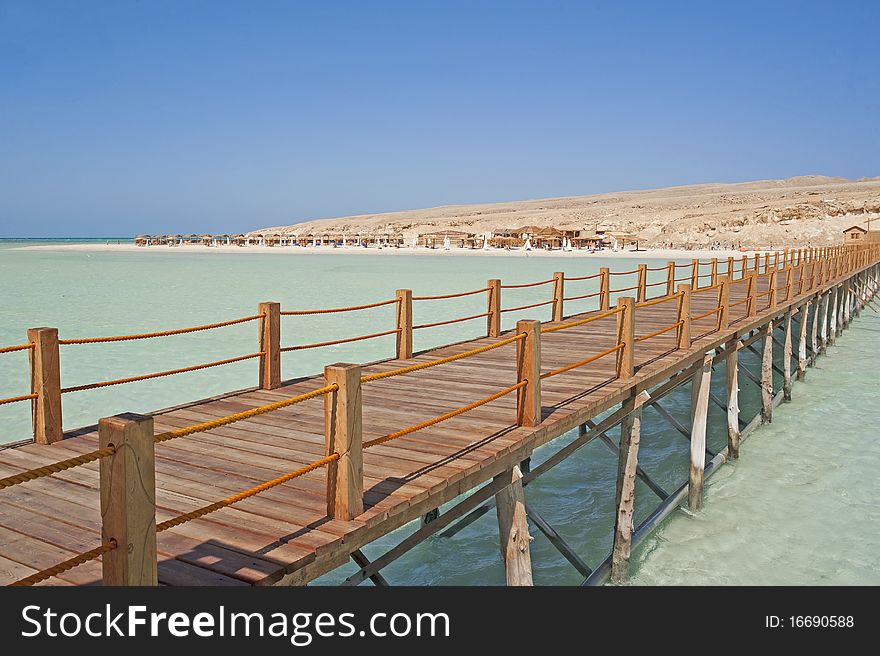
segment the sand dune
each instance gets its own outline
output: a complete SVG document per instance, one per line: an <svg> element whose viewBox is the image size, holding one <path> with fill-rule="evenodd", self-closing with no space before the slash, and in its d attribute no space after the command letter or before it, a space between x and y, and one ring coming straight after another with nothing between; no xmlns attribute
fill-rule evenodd
<svg viewBox="0 0 880 656"><path fill-rule="evenodd" d="M720 242L724 248L781 246L788 245L814 246L839 243L843 228L880 216L880 178L853 180L823 176L800 176L786 179L727 184L711 183L651 190L473 205L452 205L416 210L318 220L286 226L267 227L250 233L270 232L305 234L310 232L343 234L402 233L408 238L417 234L445 229L468 231L480 234L503 228L515 228L525 225L552 226L562 229L592 230L599 228L639 234L648 246L701 247Z"/></svg>

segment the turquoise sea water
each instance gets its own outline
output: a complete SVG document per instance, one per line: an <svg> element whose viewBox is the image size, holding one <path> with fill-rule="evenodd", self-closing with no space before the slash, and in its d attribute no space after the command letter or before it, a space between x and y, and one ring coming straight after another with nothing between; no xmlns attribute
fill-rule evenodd
<svg viewBox="0 0 880 656"><path fill-rule="evenodd" d="M723 468L709 483L707 507L698 518L680 511L636 552L636 583L878 582L876 480L878 452L870 432L880 410L864 386L865 368L877 372L876 345L880 322L867 312L808 376L807 386L795 386L795 401L777 410L775 423L752 434L739 463ZM299 254L282 255L167 252L159 249L134 252L20 251L21 243L0 241L0 345L24 343L26 327L55 326L63 338L122 334L189 326L255 314L258 301L280 301L286 310L368 303L393 297L395 288L410 288L419 296L481 288L489 277L515 284L550 278L555 270L587 276L605 265L615 270L635 269L636 259ZM610 545L615 457L597 440L526 488L528 500L592 566L600 563ZM67 386L191 365L257 351L257 325L253 322L212 331L144 341L62 347L62 383ZM116 412L152 410L256 384L257 364L254 360L162 379L64 395L65 429L83 426ZM503 584L493 511L452 538L431 538L382 572L395 584ZM283 318L282 343L289 346L393 329L391 306L349 314ZM641 464L667 491L679 486L687 473L687 442L649 409L643 427ZM314 373L328 362L376 360L393 354L393 337L285 354L282 369L285 378ZM582 579L535 528L532 555L536 584L578 584ZM416 324L485 312L483 295L447 301L415 302ZM485 330L484 318L415 332L417 349L476 336ZM0 355L0 398L27 393L27 357L22 353ZM28 437L30 427L27 403L0 407L0 444ZM549 299L549 286L505 291L505 306L533 303ZM685 421L691 396L686 388L671 395L663 406ZM416 527L409 525L364 550L372 559ZM638 485L637 520L647 515L657 502L648 488ZM505 327L520 318L547 319L547 306L505 315ZM743 383L743 416L756 411L757 387ZM535 464L572 437L567 435L534 454ZM568 295L594 292L595 280L570 285ZM321 583L336 583L353 570L349 566L323 577ZM710 449L719 450L727 436L714 429L709 436ZM567 314L593 307L590 300L567 305ZM723 367L715 377L716 392L723 398ZM724 422L720 410L712 407L709 421ZM623 277L614 286L633 284Z"/></svg>

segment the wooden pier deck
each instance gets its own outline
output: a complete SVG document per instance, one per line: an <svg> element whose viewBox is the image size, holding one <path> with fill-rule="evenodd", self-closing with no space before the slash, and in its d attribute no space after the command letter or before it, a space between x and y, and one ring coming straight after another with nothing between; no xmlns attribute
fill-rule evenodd
<svg viewBox="0 0 880 656"><path fill-rule="evenodd" d="M867 254L824 277L802 259L769 272L688 292L689 337L682 346L681 327L641 340L680 321L681 296L634 308L633 376L620 376L620 349L587 364L542 379L540 388L540 419L536 426L517 425L519 390L422 429L363 450L363 512L352 519L329 518L326 467L313 470L249 498L156 534L159 585L237 585L302 584L346 562L358 548L515 467L543 444L703 360L704 355L823 294L874 263ZM327 455L324 399L315 399L155 445L155 522L161 523L300 468ZM96 547L102 533L100 462L96 461L0 490L0 583L9 584ZM522 367L516 343L403 375L362 383L362 439L364 444L483 399L517 383ZM317 376L284 383L272 389L245 390L153 413L155 432L161 433L219 419L322 388L326 378ZM541 325L540 368L545 375L619 345L620 313L552 332L547 329L605 313L600 310ZM30 443L0 450L0 477L8 477L100 448L97 428L66 433L63 440L50 444ZM364 376L461 354L518 334L513 331L364 366ZM46 584L94 584L102 582L101 559L94 559L45 579Z"/></svg>

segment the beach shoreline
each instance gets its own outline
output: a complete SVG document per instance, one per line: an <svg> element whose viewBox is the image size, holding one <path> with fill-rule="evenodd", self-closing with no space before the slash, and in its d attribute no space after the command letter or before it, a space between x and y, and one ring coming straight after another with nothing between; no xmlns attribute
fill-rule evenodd
<svg viewBox="0 0 880 656"><path fill-rule="evenodd" d="M388 247L378 248L348 247L254 246L206 246L202 245L164 246L137 246L133 244L59 244L24 246L10 250L23 251L112 252L211 254L263 254L286 255L384 255L417 256L421 255L444 256L571 258L624 258L662 260L739 258L746 255L753 255L759 251L660 249L655 248L635 250L605 250L594 252L583 250L564 251L560 250L482 249L451 248L447 250L440 248L433 249L422 247Z"/></svg>

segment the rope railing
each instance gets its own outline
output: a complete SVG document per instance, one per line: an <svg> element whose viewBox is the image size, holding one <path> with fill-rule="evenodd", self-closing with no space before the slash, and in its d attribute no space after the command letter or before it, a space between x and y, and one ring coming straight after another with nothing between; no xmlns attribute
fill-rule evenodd
<svg viewBox="0 0 880 656"><path fill-rule="evenodd" d="M639 288L639 285L635 285L633 286L617 289L608 289L609 293L618 293L635 290Z"/></svg>
<svg viewBox="0 0 880 656"><path fill-rule="evenodd" d="M493 313L491 312L485 312L483 313L454 319L423 324L412 326L413 330L429 328L469 321L474 319L488 317Z"/></svg>
<svg viewBox="0 0 880 656"><path fill-rule="evenodd" d="M511 308L501 309L501 313L513 312L542 306L556 303L556 299L552 299L547 301L515 307Z"/></svg>
<svg viewBox="0 0 880 656"><path fill-rule="evenodd" d="M658 281L651 283L647 283L643 286L647 287L651 287L663 285L664 286L668 285L668 281L664 280L660 280L662 281Z"/></svg>
<svg viewBox="0 0 880 656"><path fill-rule="evenodd" d="M691 292L695 294L702 293L720 288L724 284L719 282L708 286L692 289Z"/></svg>
<svg viewBox="0 0 880 656"><path fill-rule="evenodd" d="M416 301L441 300L465 297L490 291L489 287L463 292L453 293L440 295L422 296L413 296L411 300Z"/></svg>
<svg viewBox="0 0 880 656"><path fill-rule="evenodd" d="M563 276L563 280L567 282L570 281L580 281L592 279L600 277L603 274L599 273L594 274L582 276L571 277Z"/></svg>
<svg viewBox="0 0 880 656"><path fill-rule="evenodd" d="M661 303L676 299L683 296L683 292L677 292L670 295L659 297L645 301L635 304L635 308L642 308L652 306Z"/></svg>
<svg viewBox="0 0 880 656"><path fill-rule="evenodd" d="M53 463L26 470L0 479L0 490L56 474L72 468L84 465L112 455L116 452L115 447L106 447Z"/></svg>
<svg viewBox="0 0 880 656"><path fill-rule="evenodd" d="M111 539L110 541L88 551L78 554L71 558L11 583L10 586L15 587L32 586L86 563L92 561L117 548L117 543L115 539Z"/></svg>
<svg viewBox="0 0 880 656"><path fill-rule="evenodd" d="M527 385L529 381L521 381L489 396L456 409L420 423L384 436L367 441L363 443L363 448L367 449L424 429L465 413L476 408L496 400L506 395Z"/></svg>
<svg viewBox="0 0 880 656"><path fill-rule="evenodd" d="M748 303L751 299L748 297L745 298L738 301L729 303L728 306L729 309L736 307L745 303Z"/></svg>
<svg viewBox="0 0 880 656"><path fill-rule="evenodd" d="M3 405L15 403L38 398L39 395L36 393L30 393L30 394L0 399L0 405Z"/></svg>
<svg viewBox="0 0 880 656"><path fill-rule="evenodd" d="M646 267L646 271L664 271L668 270L668 265L663 265L665 266L653 267Z"/></svg>
<svg viewBox="0 0 880 656"><path fill-rule="evenodd" d="M63 388L61 390L61 394L95 389L175 375L233 363L266 355L262 352L258 352L217 361L154 373L135 376Z"/></svg>
<svg viewBox="0 0 880 656"><path fill-rule="evenodd" d="M568 322L547 327L541 325L541 333L543 334L556 332L580 326L612 316L624 310L623 306L618 306L614 308L596 315L579 320Z"/></svg>
<svg viewBox="0 0 880 656"><path fill-rule="evenodd" d="M569 371L574 369L591 363L610 354L620 350L625 347L625 343L619 343L614 346L599 353L582 360L576 362L550 371L543 374L539 377L543 380Z"/></svg>
<svg viewBox="0 0 880 656"><path fill-rule="evenodd" d="M563 298L563 301L570 301L581 300L598 296L602 295L603 291L593 292L593 293Z"/></svg>
<svg viewBox="0 0 880 656"><path fill-rule="evenodd" d="M716 314L720 312L724 309L723 306L720 306L715 308L697 315L690 317L690 321L695 322L712 315Z"/></svg>
<svg viewBox="0 0 880 656"><path fill-rule="evenodd" d="M379 372L362 376L361 383L367 383L407 374L463 359L493 350L526 338L525 332L518 334L488 345L469 350L459 354L448 356L427 362L415 364L384 372Z"/></svg>
<svg viewBox="0 0 880 656"><path fill-rule="evenodd" d="M670 331L678 328L685 324L684 320L680 320L672 324L661 329L645 335L635 338L635 343L640 343L647 340L658 336Z"/></svg>
<svg viewBox="0 0 880 656"><path fill-rule="evenodd" d="M384 306L399 303L401 299L395 298L393 299L360 305L323 309L284 311L279 312L281 316L302 316L324 314L338 313L352 311L356 311Z"/></svg>
<svg viewBox="0 0 880 656"><path fill-rule="evenodd" d="M280 348L281 353L317 348L354 342L381 337L401 332L400 328L396 328L387 331L371 334L321 342L302 345L289 346Z"/></svg>
<svg viewBox="0 0 880 656"><path fill-rule="evenodd" d="M15 352L34 349L35 345L34 343L29 343L27 344L17 345L4 347L0 347L0 354Z"/></svg>
<svg viewBox="0 0 880 656"><path fill-rule="evenodd" d="M638 269L628 271L624 271L620 272L609 271L609 275L611 276L620 275L630 275L638 273L639 269L637 268Z"/></svg>
<svg viewBox="0 0 880 656"><path fill-rule="evenodd" d="M527 283L504 285L500 285L501 289L517 289L533 287L548 284L554 282L554 278L549 279L531 283Z"/></svg>
<svg viewBox="0 0 880 656"><path fill-rule="evenodd" d="M103 343L127 341L156 338L197 332L239 324L252 321L263 318L263 314L258 314L237 319L192 327L186 328L174 329L156 332L104 337L69 339L58 339L59 345L69 345Z"/></svg>

